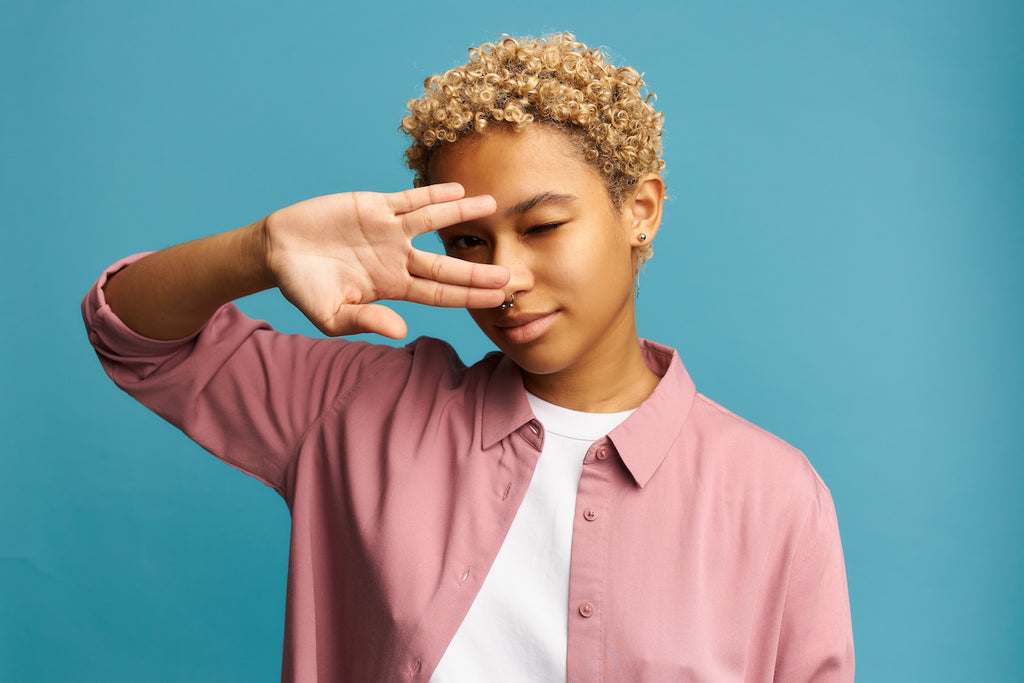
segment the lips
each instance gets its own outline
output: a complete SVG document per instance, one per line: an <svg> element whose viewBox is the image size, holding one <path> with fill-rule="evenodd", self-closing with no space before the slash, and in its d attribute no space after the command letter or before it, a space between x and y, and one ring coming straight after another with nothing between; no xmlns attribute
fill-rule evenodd
<svg viewBox="0 0 1024 683"><path fill-rule="evenodd" d="M516 344L525 344L535 341L545 334L554 322L557 315L557 311L545 314L541 313L535 314L519 314L504 318L495 324L501 334L510 342Z"/></svg>

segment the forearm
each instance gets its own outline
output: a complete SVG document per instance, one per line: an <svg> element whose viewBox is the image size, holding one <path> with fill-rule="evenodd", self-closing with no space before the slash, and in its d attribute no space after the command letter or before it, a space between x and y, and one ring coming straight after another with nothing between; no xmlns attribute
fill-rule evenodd
<svg viewBox="0 0 1024 683"><path fill-rule="evenodd" d="M267 267L264 251L263 224L262 220L248 226L175 246L149 255L114 275L104 286L104 295L113 312L131 329L140 334L155 339L174 339L183 337L198 330L221 305L233 300L275 286L274 277Z"/></svg>

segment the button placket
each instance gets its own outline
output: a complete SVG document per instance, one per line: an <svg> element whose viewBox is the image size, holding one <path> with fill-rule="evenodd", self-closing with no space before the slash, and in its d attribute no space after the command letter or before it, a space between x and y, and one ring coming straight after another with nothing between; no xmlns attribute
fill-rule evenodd
<svg viewBox="0 0 1024 683"><path fill-rule="evenodd" d="M603 680L601 658L605 648L605 629L603 608L607 588L608 538L614 514L612 495L622 475L615 462L616 449L610 439L603 437L591 445L584 460L583 472L579 480L574 514L569 599L570 617L568 627L569 648L578 655L569 658L568 680Z"/></svg>

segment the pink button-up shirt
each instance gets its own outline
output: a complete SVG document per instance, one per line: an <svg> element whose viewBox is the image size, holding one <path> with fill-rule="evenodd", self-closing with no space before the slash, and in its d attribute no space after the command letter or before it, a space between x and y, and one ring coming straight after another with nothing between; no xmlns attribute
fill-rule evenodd
<svg viewBox="0 0 1024 683"><path fill-rule="evenodd" d="M496 352L467 369L445 343L423 337L404 348L280 334L229 305L221 308L198 334L178 341L152 341L130 331L106 306L101 289L106 274L82 302L89 335L104 367L117 384L219 458L275 488L290 507L292 521L282 678L300 681L424 681L429 678L479 590L530 482L545 432L529 408L518 367ZM852 681L854 660L845 571L835 513L829 491L800 452L699 394L674 350L644 341L646 362L662 379L652 395L627 420L588 449L578 489L571 555L567 667L569 681Z"/></svg>

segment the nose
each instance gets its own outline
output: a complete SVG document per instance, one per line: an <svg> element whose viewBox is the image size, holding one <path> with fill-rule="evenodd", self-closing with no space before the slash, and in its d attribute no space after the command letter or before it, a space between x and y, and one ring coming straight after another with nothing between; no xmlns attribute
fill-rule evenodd
<svg viewBox="0 0 1024 683"><path fill-rule="evenodd" d="M504 242L496 243L491 253L491 264L501 265L507 268L510 274L510 279L505 287L506 301L513 295L520 297L522 293L531 290L534 285L534 273L528 250L522 245L510 240Z"/></svg>

